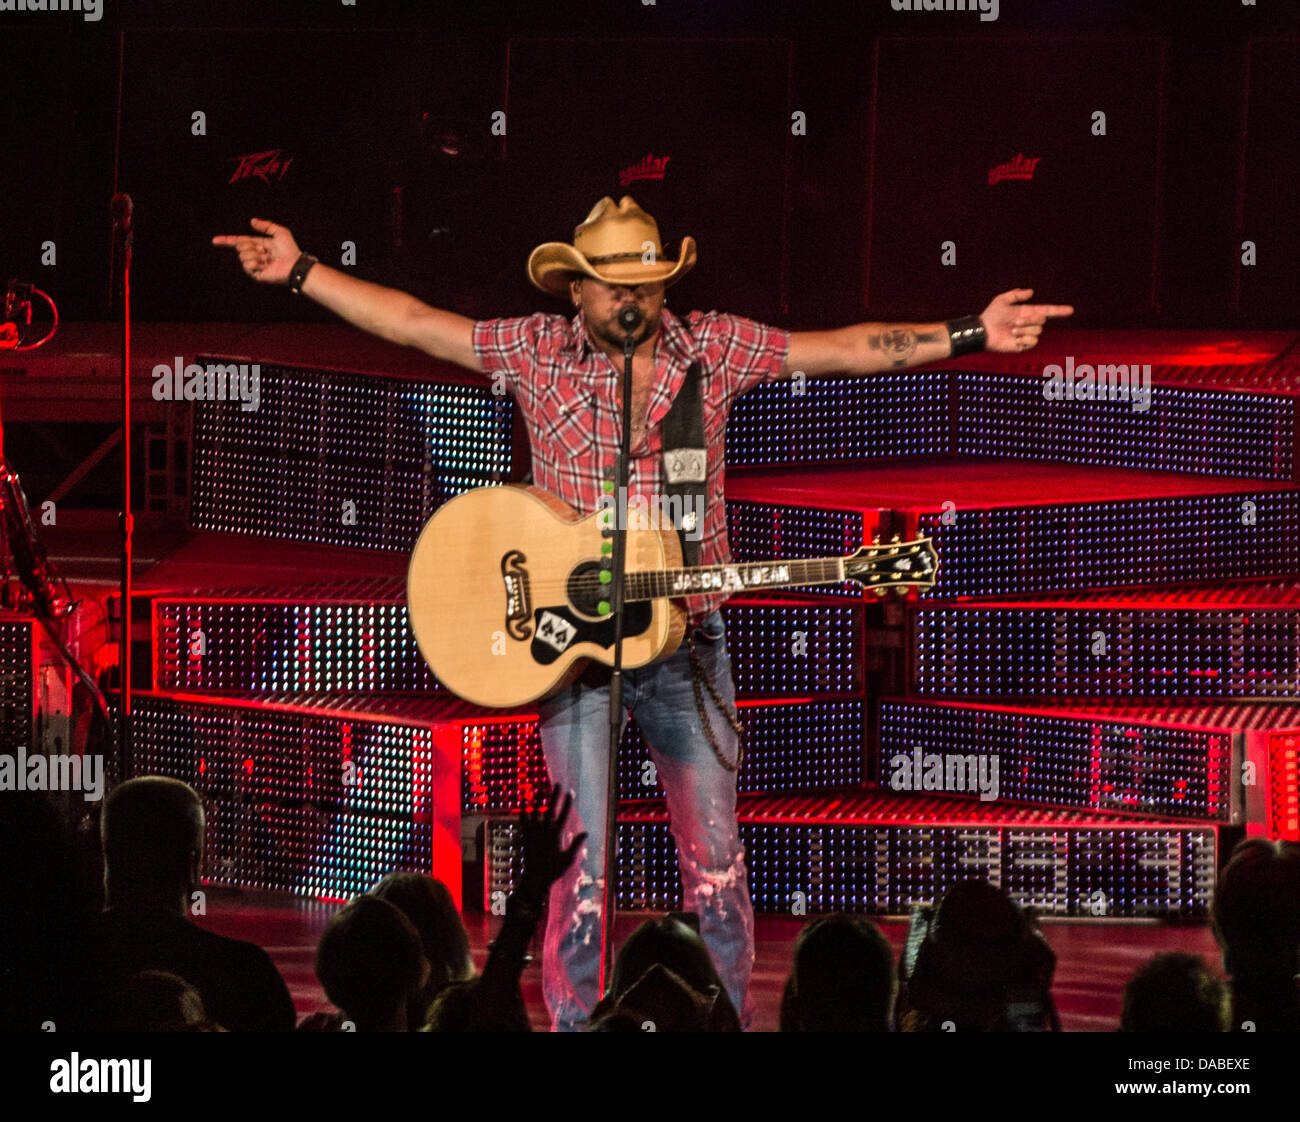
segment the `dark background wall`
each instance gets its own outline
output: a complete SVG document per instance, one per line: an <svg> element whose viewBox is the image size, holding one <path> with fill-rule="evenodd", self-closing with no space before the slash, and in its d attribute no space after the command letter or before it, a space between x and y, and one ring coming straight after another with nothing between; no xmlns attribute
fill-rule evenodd
<svg viewBox="0 0 1300 1122"><path fill-rule="evenodd" d="M675 307L717 307L796 327L978 311L995 292L1019 284L1076 305L1079 327L1295 327L1300 249L1300 48L1294 7L1273 3L1001 2L996 22L972 12L894 12L888 0L769 3L602 0L598 2L314 5L257 3L104 3L104 19L90 24L75 12L0 15L0 273L34 282L54 295L65 319L105 318L109 264L108 199L116 187L136 200L134 308L138 320L328 319L328 314L283 292L255 289L209 241L213 233L242 231L253 214L288 224L304 247L337 264L343 241L356 243L355 273L478 317L552 306L523 277L527 252L541 240L566 239L598 196L631 194L657 217L670 250L688 232L700 242L700 266L670 297ZM242 155L278 150L290 163L282 177L230 179ZM989 170L1021 154L1037 162L1032 180L988 183ZM648 156L667 158L662 178L620 185L619 172ZM41 264L41 242L57 243L57 265ZM1254 241L1258 263L1243 267L1240 244ZM206 114L206 136L191 134L194 111ZM506 112L506 136L491 133L495 111ZM942 243L955 243L956 265L942 263ZM1094 112L1105 113L1106 135L1093 135ZM793 113L804 114L805 134L792 134Z"/></svg>

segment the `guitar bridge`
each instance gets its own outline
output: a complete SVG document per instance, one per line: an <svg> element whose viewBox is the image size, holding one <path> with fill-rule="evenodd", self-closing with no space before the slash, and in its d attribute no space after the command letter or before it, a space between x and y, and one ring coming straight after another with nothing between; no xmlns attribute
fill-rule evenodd
<svg viewBox="0 0 1300 1122"><path fill-rule="evenodd" d="M502 557L501 571L506 593L506 631L516 641L527 641L532 633L529 623L531 615L531 602L528 575L524 566L526 558L520 551L512 550Z"/></svg>

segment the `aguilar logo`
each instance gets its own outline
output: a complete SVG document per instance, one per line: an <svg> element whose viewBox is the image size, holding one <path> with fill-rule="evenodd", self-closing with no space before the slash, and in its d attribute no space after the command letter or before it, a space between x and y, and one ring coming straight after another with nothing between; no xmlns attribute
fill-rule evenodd
<svg viewBox="0 0 1300 1122"><path fill-rule="evenodd" d="M621 186L626 187L631 183L638 180L664 179L666 165L671 157L666 156L657 158L648 153L640 162L620 170L619 177Z"/></svg>
<svg viewBox="0 0 1300 1122"><path fill-rule="evenodd" d="M1019 153L1013 159L989 170L988 175L988 184L993 185L1005 179L1012 180L1032 180L1035 168L1040 161L1041 157L1030 159Z"/></svg>
<svg viewBox="0 0 1300 1122"><path fill-rule="evenodd" d="M233 158L238 165L228 183L232 184L241 180L253 177L259 178L264 182L270 182L273 176L276 180L282 180L292 161L292 157L280 160L282 148Z"/></svg>

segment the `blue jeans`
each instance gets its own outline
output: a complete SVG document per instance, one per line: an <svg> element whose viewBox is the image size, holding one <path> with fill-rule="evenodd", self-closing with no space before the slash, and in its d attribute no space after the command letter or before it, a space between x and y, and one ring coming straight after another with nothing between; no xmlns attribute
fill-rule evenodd
<svg viewBox="0 0 1300 1122"><path fill-rule="evenodd" d="M683 909L700 914L700 932L744 1026L749 1024L748 985L754 957L753 914L736 817L736 773L722 768L702 730L694 691L688 646L685 642L670 658L623 674L624 705L636 718L664 789L682 877ZM579 682L541 705L541 739L551 781L575 793L563 845L584 829L589 836L574 864L550 894L543 960L543 992L556 1031L582 1031L598 998L603 905L609 687L593 688ZM696 647L701 663L729 707L734 705L734 689L721 612L714 612L696 631ZM737 760L737 736L703 688L706 710L717 742L729 764Z"/></svg>

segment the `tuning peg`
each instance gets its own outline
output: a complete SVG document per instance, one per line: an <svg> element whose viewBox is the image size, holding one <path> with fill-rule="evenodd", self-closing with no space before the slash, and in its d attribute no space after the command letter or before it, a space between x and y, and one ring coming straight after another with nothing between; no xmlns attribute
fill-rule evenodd
<svg viewBox="0 0 1300 1122"><path fill-rule="evenodd" d="M891 544L896 544L900 543L901 539L901 535L895 534L891 539Z"/></svg>
<svg viewBox="0 0 1300 1122"><path fill-rule="evenodd" d="M880 533L875 533L872 537L871 544L876 545L880 544Z"/></svg>

